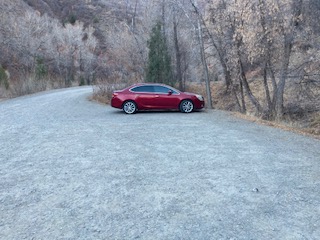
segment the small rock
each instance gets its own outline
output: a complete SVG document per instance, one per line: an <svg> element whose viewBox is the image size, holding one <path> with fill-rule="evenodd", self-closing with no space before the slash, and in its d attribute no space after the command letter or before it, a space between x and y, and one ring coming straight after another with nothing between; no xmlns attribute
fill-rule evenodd
<svg viewBox="0 0 320 240"><path fill-rule="evenodd" d="M255 192L259 192L259 189L257 188L255 188L251 191Z"/></svg>

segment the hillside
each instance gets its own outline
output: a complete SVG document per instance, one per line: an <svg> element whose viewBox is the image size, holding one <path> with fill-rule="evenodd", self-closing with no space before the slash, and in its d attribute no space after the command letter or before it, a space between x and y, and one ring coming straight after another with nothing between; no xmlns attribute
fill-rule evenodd
<svg viewBox="0 0 320 240"><path fill-rule="evenodd" d="M135 7L129 4L125 1L109 0L71 0L67 1L59 0L22 0L29 6L42 14L47 14L51 17L58 19L63 23L68 22L80 21L84 23L84 26L92 25L95 29L95 35L99 40L102 45L105 41L105 35L103 32L105 28L109 21L105 21L108 19L112 19L111 23L112 22L130 22L132 17L135 13Z"/></svg>
<svg viewBox="0 0 320 240"><path fill-rule="evenodd" d="M121 1L111 0L106 1L102 0L70 0L66 1L60 0L22 0L34 9L39 11L42 14L46 13L53 17L63 20L67 20L71 17L76 17L76 19L80 20L88 24L93 22L94 18L99 16L102 12L111 12L119 20L123 19L132 13L131 5L127 5Z"/></svg>

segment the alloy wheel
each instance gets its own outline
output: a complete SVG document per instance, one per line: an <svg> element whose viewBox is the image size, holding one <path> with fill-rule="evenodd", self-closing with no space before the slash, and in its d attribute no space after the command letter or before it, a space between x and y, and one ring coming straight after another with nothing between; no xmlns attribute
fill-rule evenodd
<svg viewBox="0 0 320 240"><path fill-rule="evenodd" d="M136 112L137 108L135 103L132 101L128 101L124 103L123 107L123 111L128 114L132 114Z"/></svg>
<svg viewBox="0 0 320 240"><path fill-rule="evenodd" d="M181 112L188 113L192 112L194 107L192 102L189 100L184 100L181 104L180 108Z"/></svg>

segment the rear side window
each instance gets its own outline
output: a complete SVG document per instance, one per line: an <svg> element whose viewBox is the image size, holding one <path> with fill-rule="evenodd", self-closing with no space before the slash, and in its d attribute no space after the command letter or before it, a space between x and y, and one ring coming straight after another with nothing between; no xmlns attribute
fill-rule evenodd
<svg viewBox="0 0 320 240"><path fill-rule="evenodd" d="M169 90L170 92L171 90L172 94L178 94L177 92L171 89L164 86L154 86L155 92L158 93L163 93L168 94Z"/></svg>
<svg viewBox="0 0 320 240"><path fill-rule="evenodd" d="M131 89L132 92L143 93L153 93L154 91L154 87L152 86L137 86L139 87L135 87Z"/></svg>

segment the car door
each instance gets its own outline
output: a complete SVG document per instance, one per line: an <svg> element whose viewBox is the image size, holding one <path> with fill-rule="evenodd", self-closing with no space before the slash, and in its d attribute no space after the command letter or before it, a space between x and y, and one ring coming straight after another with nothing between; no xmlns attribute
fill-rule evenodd
<svg viewBox="0 0 320 240"><path fill-rule="evenodd" d="M138 107L138 109L151 109L155 108L154 102L155 100L154 90L153 86L149 85L144 85L146 86L139 86L132 89L131 88L131 92L133 92L135 96L135 102L137 103Z"/></svg>
<svg viewBox="0 0 320 240"><path fill-rule="evenodd" d="M156 105L158 109L174 109L178 108L179 104L179 97L178 99L179 93L165 86L161 86L157 85L155 86L154 87L155 101L155 105Z"/></svg>

